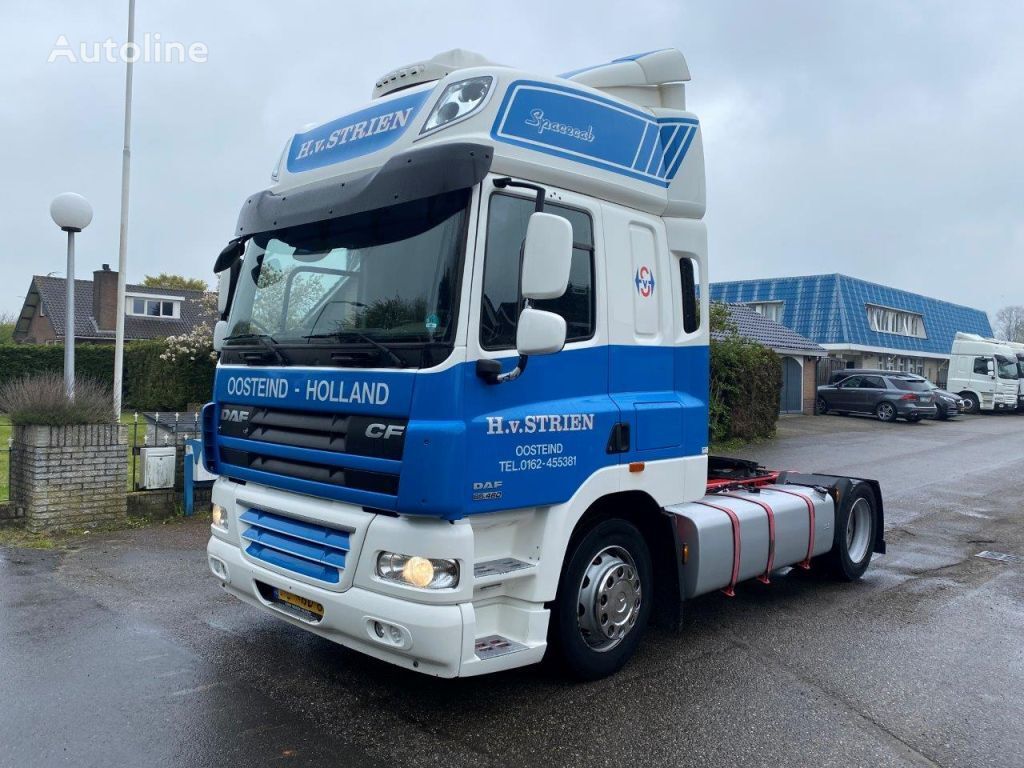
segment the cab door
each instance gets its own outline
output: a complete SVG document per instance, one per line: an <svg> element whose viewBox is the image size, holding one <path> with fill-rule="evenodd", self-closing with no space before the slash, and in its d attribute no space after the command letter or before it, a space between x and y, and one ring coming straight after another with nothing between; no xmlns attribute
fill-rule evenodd
<svg viewBox="0 0 1024 768"><path fill-rule="evenodd" d="M535 208L535 195L515 189L497 189L489 179L483 188L471 289L472 305L463 378L463 415L467 436L465 499L471 513L566 502L594 473L617 462L617 456L606 449L620 412L608 395L608 355L606 319L603 308L604 272L599 207L588 198L548 187L543 212L565 217L572 225L574 245L568 288L562 298L533 302L534 307L554 312L565 318L568 338L561 353L531 356L519 378L498 384L489 383L476 372L476 360L498 360L504 372L514 369L519 359L515 347L518 317L523 304L519 293L520 259L529 219Z"/></svg>

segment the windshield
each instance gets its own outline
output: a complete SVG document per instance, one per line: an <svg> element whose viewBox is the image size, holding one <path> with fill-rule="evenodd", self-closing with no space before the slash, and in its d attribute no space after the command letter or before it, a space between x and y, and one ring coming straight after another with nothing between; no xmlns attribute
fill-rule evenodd
<svg viewBox="0 0 1024 768"><path fill-rule="evenodd" d="M995 355L998 378L1013 379L1018 379L1018 366L1016 358L1010 358L1000 355Z"/></svg>
<svg viewBox="0 0 1024 768"><path fill-rule="evenodd" d="M469 190L458 191L362 213L257 235L249 242L229 318L227 346L253 344L254 335L277 345L369 344L395 342L449 342L454 337Z"/></svg>

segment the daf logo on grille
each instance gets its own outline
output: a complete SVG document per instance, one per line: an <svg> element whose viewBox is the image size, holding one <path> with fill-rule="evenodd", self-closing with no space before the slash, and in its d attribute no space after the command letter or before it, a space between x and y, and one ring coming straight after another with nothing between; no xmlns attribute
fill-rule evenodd
<svg viewBox="0 0 1024 768"><path fill-rule="evenodd" d="M221 421L242 423L248 421L250 417L250 412L246 410L227 408L223 408L221 414Z"/></svg>
<svg viewBox="0 0 1024 768"><path fill-rule="evenodd" d="M405 426L395 425L388 425L380 423L373 423L368 425L365 431L365 436L374 439L389 439L393 437L400 437L404 434Z"/></svg>

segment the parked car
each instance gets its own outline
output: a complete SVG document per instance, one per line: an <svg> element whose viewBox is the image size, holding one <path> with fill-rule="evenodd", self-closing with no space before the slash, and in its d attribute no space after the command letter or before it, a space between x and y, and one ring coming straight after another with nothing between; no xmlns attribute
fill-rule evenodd
<svg viewBox="0 0 1024 768"><path fill-rule="evenodd" d="M940 388L936 384L917 374L877 369L839 369L831 374L829 384L835 384L853 375L866 375L894 376L910 380L919 381L927 384L933 395L937 410L936 419L945 420L956 416L964 411L964 402L958 395Z"/></svg>
<svg viewBox="0 0 1024 768"><path fill-rule="evenodd" d="M902 417L909 422L916 422L924 418L935 418L938 412L934 396L926 383L918 377L911 378L897 372L879 372L870 374L848 376L837 383L819 386L817 402L819 413L835 412L840 414L855 413L874 414L880 421L893 422Z"/></svg>

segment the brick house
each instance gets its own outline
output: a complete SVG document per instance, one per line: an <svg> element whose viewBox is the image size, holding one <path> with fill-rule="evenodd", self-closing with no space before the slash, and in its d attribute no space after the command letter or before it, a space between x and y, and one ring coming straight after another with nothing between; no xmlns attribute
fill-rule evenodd
<svg viewBox="0 0 1024 768"><path fill-rule="evenodd" d="M814 414L817 384L817 360L827 357L827 350L813 341L772 320L748 306L737 304L726 304L730 318L740 336L775 351L782 358L782 388L780 402L780 413L795 413ZM713 332L711 337L720 339L725 335L720 332Z"/></svg>
<svg viewBox="0 0 1024 768"><path fill-rule="evenodd" d="M125 316L125 339L129 341L153 339L188 333L199 322L213 322L214 303L204 291L181 290L128 285L126 289ZM35 275L32 280L14 329L13 338L15 342L40 344L63 343L66 332L66 278ZM74 335L77 343L113 343L118 310L117 293L118 273L105 264L94 272L92 280L75 279L75 302Z"/></svg>

